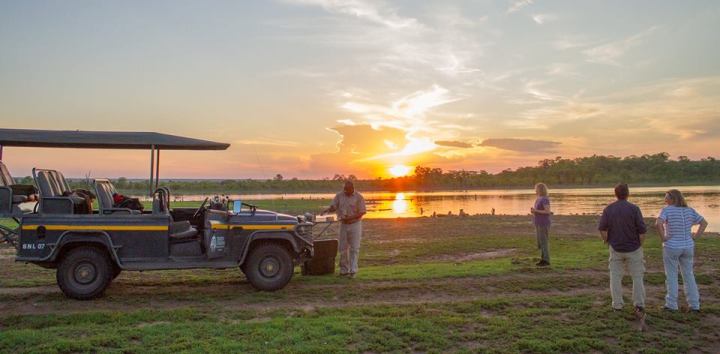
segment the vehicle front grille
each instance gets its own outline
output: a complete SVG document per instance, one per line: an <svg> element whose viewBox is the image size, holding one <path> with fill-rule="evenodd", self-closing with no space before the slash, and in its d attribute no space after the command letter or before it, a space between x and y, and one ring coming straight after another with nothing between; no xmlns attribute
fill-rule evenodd
<svg viewBox="0 0 720 354"><path fill-rule="evenodd" d="M313 225L301 225L296 228L297 233L302 236L311 237L312 235L312 229Z"/></svg>

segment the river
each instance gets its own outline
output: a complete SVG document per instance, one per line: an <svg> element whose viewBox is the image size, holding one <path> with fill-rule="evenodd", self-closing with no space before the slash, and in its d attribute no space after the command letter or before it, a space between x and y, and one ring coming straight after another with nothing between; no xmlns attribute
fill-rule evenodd
<svg viewBox="0 0 720 354"><path fill-rule="evenodd" d="M536 197L532 189L503 189L501 190L479 190L393 193L387 192L372 192L362 193L367 201L369 218L385 218L430 216L434 213L458 215L461 209L467 214L490 214L494 211L495 215L527 215ZM683 192L689 205L703 215L710 224L708 231L720 231L720 186L690 186L670 187L631 187L630 201L639 205L645 217L656 217L664 205L664 192L671 188L677 188ZM566 215L599 215L604 207L615 199L612 188L574 188L550 190L551 205L555 214ZM314 194L259 194L238 196L244 200L295 199L331 199L335 194L312 193ZM182 197L185 201L205 198L200 195L187 195Z"/></svg>

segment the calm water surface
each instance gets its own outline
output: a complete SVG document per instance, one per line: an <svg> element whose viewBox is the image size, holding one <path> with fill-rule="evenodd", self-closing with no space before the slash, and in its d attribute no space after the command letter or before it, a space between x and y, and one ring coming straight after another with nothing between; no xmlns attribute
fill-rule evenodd
<svg viewBox="0 0 720 354"><path fill-rule="evenodd" d="M441 214L451 213L457 215L462 208L467 214L489 214L494 211L498 215L527 215L535 199L534 191L530 189L519 190L482 190L392 193L384 192L371 192L363 193L368 205L368 218L387 218L429 216L434 213ZM712 231L720 231L720 186L683 186L681 187L645 187L631 188L630 201L640 206L644 215L648 217L656 217L664 204L663 197L666 190L673 188L681 190L686 197L688 204L704 216L710 225L708 229ZM615 200L612 188L579 188L577 189L558 189L550 190L551 205L554 213L564 215L584 214L599 215L604 207ZM244 200L299 199L331 199L335 194L262 194L260 195L232 196ZM201 199L205 196L183 196L184 200Z"/></svg>

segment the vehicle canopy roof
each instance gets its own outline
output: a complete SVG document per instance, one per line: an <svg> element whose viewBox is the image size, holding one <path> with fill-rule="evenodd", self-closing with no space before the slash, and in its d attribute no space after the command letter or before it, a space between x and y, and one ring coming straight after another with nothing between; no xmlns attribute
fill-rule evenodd
<svg viewBox="0 0 720 354"><path fill-rule="evenodd" d="M57 130L11 129L0 128L0 146L27 147L70 148L115 149L149 149L172 150L227 150L229 144L152 132L125 132L103 131Z"/></svg>
<svg viewBox="0 0 720 354"><path fill-rule="evenodd" d="M0 128L0 160L2 160L2 147L29 147L62 148L115 149L147 149L151 151L150 166L149 191L152 196L153 184L157 190L159 184L160 150L226 150L230 144L152 132L126 132L104 131L56 130L14 129Z"/></svg>

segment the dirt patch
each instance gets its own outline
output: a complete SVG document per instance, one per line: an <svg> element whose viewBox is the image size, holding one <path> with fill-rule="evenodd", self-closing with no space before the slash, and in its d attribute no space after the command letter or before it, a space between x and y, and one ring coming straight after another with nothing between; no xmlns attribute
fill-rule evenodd
<svg viewBox="0 0 720 354"><path fill-rule="evenodd" d="M515 255L517 251L514 247L509 249L501 249L490 251L473 253L461 254L456 254L444 255L436 256L431 258L432 260L445 261L451 261L459 263L471 261L476 260L483 260L499 258L505 257L509 257Z"/></svg>
<svg viewBox="0 0 720 354"><path fill-rule="evenodd" d="M48 294L57 293L60 289L56 286L45 286L43 287L29 287L7 288L0 288L0 296L14 296L31 295Z"/></svg>
<svg viewBox="0 0 720 354"><path fill-rule="evenodd" d="M411 244L425 242L425 240L420 238L408 238L386 239L373 239L369 238L367 239L371 239L373 243L377 244L398 243L413 243Z"/></svg>
<svg viewBox="0 0 720 354"><path fill-rule="evenodd" d="M138 328L150 327L151 326L164 325L171 324L171 322L165 321L156 321L158 322L141 323L136 326Z"/></svg>

